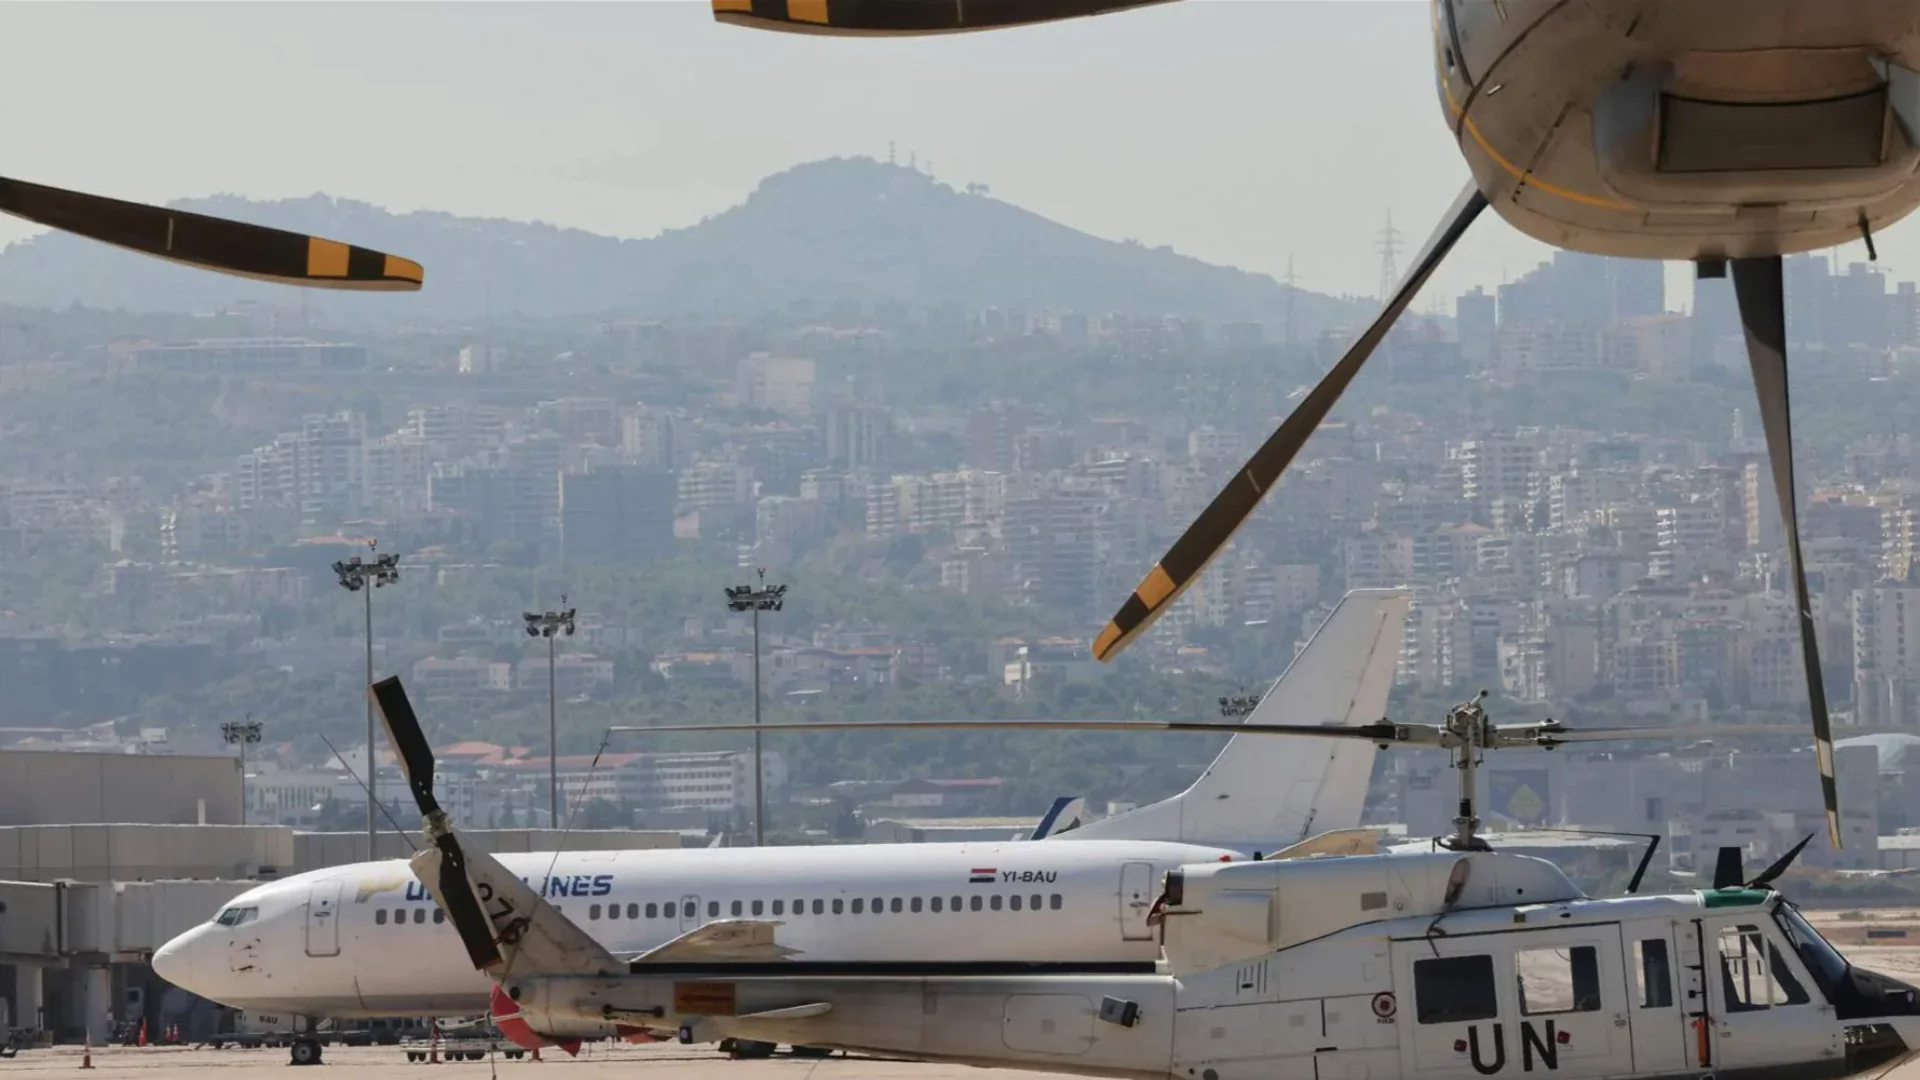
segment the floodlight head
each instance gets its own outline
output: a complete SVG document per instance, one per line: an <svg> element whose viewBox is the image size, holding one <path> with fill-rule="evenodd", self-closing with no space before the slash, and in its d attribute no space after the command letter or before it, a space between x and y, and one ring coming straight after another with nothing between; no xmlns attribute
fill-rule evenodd
<svg viewBox="0 0 1920 1080"><path fill-rule="evenodd" d="M565 625L565 632L566 636L573 636L575 633L575 625L570 619Z"/></svg>
<svg viewBox="0 0 1920 1080"><path fill-rule="evenodd" d="M539 637L539 631L537 627L531 624L526 627L526 632L529 637Z"/></svg>

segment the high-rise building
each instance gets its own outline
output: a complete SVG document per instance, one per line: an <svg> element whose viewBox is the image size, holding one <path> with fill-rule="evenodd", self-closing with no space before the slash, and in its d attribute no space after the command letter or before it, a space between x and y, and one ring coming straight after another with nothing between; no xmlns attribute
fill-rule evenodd
<svg viewBox="0 0 1920 1080"><path fill-rule="evenodd" d="M882 406L866 404L838 405L827 414L825 429L826 458L830 465L851 469L885 466L893 425L891 411Z"/></svg>
<svg viewBox="0 0 1920 1080"><path fill-rule="evenodd" d="M1456 325L1461 356L1471 370L1485 368L1493 359L1498 327L1498 309L1496 297L1486 292L1484 288L1477 286L1456 300Z"/></svg>
<svg viewBox="0 0 1920 1080"><path fill-rule="evenodd" d="M559 496L561 550L563 561L631 564L671 557L674 547L674 513L677 488L674 476L663 470L634 467L604 467L560 475Z"/></svg>
<svg viewBox="0 0 1920 1080"><path fill-rule="evenodd" d="M1856 720L1866 725L1912 725L1920 721L1920 583L1887 581L1870 588L1855 590L1850 597L1854 661L1853 686Z"/></svg>

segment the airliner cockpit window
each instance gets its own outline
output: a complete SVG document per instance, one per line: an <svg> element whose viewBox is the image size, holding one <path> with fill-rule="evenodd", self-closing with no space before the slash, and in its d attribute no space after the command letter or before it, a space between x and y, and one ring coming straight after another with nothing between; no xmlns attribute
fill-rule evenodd
<svg viewBox="0 0 1920 1080"><path fill-rule="evenodd" d="M257 918L259 908L255 907L232 907L223 910L219 913L214 921L218 925L230 927L241 925Z"/></svg>

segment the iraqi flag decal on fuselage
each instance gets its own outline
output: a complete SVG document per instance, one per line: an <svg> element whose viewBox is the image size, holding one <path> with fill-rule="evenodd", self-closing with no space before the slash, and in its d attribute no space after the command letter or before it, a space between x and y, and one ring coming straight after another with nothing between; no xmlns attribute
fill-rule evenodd
<svg viewBox="0 0 1920 1080"><path fill-rule="evenodd" d="M970 872L969 882L975 884L988 884L993 883L997 880L995 868L973 868Z"/></svg>

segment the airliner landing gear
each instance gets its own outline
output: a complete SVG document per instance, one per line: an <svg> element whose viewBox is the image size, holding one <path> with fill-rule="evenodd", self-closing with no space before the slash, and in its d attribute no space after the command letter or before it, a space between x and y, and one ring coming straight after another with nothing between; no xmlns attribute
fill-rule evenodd
<svg viewBox="0 0 1920 1080"><path fill-rule="evenodd" d="M290 1065L299 1066L318 1065L322 1063L322 1046L318 1039L310 1037L298 1037L291 1043Z"/></svg>

